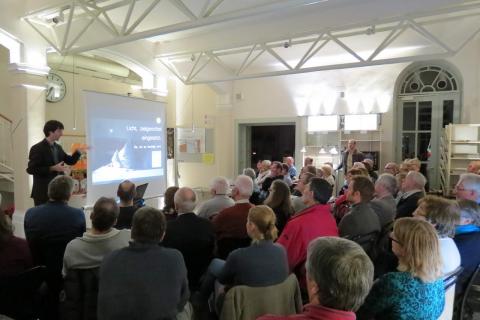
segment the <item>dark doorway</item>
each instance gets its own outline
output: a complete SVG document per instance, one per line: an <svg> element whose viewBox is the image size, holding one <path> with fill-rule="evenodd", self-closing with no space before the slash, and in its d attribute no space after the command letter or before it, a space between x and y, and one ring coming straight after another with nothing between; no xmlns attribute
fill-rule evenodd
<svg viewBox="0 0 480 320"><path fill-rule="evenodd" d="M294 156L295 148L295 125L270 125L266 126L251 126L251 167L256 169L256 164L258 160L269 160L282 162L284 157L289 156Z"/></svg>

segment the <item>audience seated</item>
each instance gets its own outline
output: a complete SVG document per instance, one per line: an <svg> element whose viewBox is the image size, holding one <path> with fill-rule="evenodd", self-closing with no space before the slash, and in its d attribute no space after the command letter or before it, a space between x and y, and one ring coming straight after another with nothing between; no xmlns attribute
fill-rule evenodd
<svg viewBox="0 0 480 320"><path fill-rule="evenodd" d="M212 198L206 201L200 205L196 212L198 216L203 218L210 219L215 215L225 208L231 207L235 204L233 200L228 196L229 190L229 184L226 178L222 177L217 177L212 180L210 191Z"/></svg>
<svg viewBox="0 0 480 320"><path fill-rule="evenodd" d="M394 228L391 236L392 250L399 260L398 271L385 274L375 282L363 305L357 313L358 319L398 319L421 320L436 320L441 314L444 307L445 297L441 268L442 263L440 253L439 244L435 230L428 222L411 218L403 218L395 221Z"/></svg>
<svg viewBox="0 0 480 320"><path fill-rule="evenodd" d="M478 174L480 170L480 162L479 160L475 160L470 162L467 167L467 172L469 173Z"/></svg>
<svg viewBox="0 0 480 320"><path fill-rule="evenodd" d="M323 172L323 179L325 179L332 187L332 189L335 185L335 179L332 174L332 167L329 165L325 164L321 166L321 168Z"/></svg>
<svg viewBox="0 0 480 320"><path fill-rule="evenodd" d="M252 179L253 185L253 191L251 196L249 199L250 203L257 205L262 204L262 200L260 198L260 190L259 186L255 183L256 179L255 171L251 168L246 168L243 170L243 174L250 177Z"/></svg>
<svg viewBox="0 0 480 320"><path fill-rule="evenodd" d="M457 204L449 200L436 196L429 195L419 200L418 207L413 214L415 218L422 219L432 224L436 230L438 235L440 247L440 253L442 260L442 271L444 275L454 271L461 265L460 254L456 245L452 238L455 233L455 226L460 223L460 211Z"/></svg>
<svg viewBox="0 0 480 320"><path fill-rule="evenodd" d="M457 184L455 188L456 196L457 199L463 199L475 201L478 204L480 204L480 176L476 174L470 173L466 173L461 175Z"/></svg>
<svg viewBox="0 0 480 320"><path fill-rule="evenodd" d="M113 198L100 197L96 202L90 217L92 224L92 229L84 233L82 237L79 237L69 242L65 250L63 261L63 270L62 272L64 276L68 275L69 270L76 269L87 269L99 267L106 255L114 250L126 247L131 239L131 235L129 230L119 230L114 228L119 212L119 207Z"/></svg>
<svg viewBox="0 0 480 320"><path fill-rule="evenodd" d="M282 169L282 165L279 161L274 161L271 166L270 169L270 176L266 177L261 186L261 192L263 196L263 200L267 198L269 194L269 190L272 183L276 180L283 180Z"/></svg>
<svg viewBox="0 0 480 320"><path fill-rule="evenodd" d="M312 174L308 172L304 173L301 173L297 184L295 187L295 192L294 190L295 195L292 196L292 205L294 209L294 212L297 213L301 211L306 208L306 206L303 201L302 199L302 195L304 190L306 186L315 175Z"/></svg>
<svg viewBox="0 0 480 320"><path fill-rule="evenodd" d="M377 215L368 204L373 197L374 191L374 186L369 178L362 176L354 176L351 180L347 192L347 199L352 205L352 207L348 214L343 217L338 226L340 236L350 239L356 239L356 238L377 232L379 233L381 229L380 221ZM366 250L371 250L371 243L367 243L364 248Z"/></svg>
<svg viewBox="0 0 480 320"><path fill-rule="evenodd" d="M276 226L280 234L282 232L287 222L294 213L294 211L291 199L290 190L286 183L281 180L275 180L272 184L270 193L269 197L265 200L264 204L268 206L275 212L276 218Z"/></svg>
<svg viewBox="0 0 480 320"><path fill-rule="evenodd" d="M262 316L257 320L286 320L290 319L307 320L355 320L355 313L362 304L368 293L373 281L373 265L368 257L359 245L346 239L331 237L323 237L312 241L308 248L308 255L306 265L309 303L304 306L303 314L288 316Z"/></svg>
<svg viewBox="0 0 480 320"><path fill-rule="evenodd" d="M307 246L314 238L325 236L338 236L338 232L335 220L330 212L330 207L327 203L332 192L332 188L328 182L319 178L312 178L309 184L305 187L302 198L307 208L293 216L287 223L277 242L286 248L288 260L289 270L297 275L301 288L306 288L305 271L305 262L307 254Z"/></svg>
<svg viewBox="0 0 480 320"><path fill-rule="evenodd" d="M397 212L396 219L403 217L412 217L413 212L416 210L418 201L421 198L425 195L424 188L426 183L426 179L421 173L414 171L410 171L406 176L401 186L402 193L398 201L397 206Z"/></svg>
<svg viewBox="0 0 480 320"><path fill-rule="evenodd" d="M457 296L462 295L465 290L467 285L475 270L480 263L480 209L477 203L474 201L462 199L458 201L460 209L460 224L456 227L454 241L460 253L463 270L458 279L455 290Z"/></svg>
<svg viewBox="0 0 480 320"><path fill-rule="evenodd" d="M249 209L254 206L248 201L253 191L253 183L249 176L240 175L236 178L232 192L232 197L235 201L235 205L231 207L224 209L217 215L212 220L217 241L217 250L222 251L223 250L220 244L223 241L228 241L227 239L238 241L239 246L244 246L244 239L249 239L245 229L245 225L247 221L248 213ZM236 249L234 245L226 249L226 252L216 252L220 257L225 258L232 249Z"/></svg>
<svg viewBox="0 0 480 320"><path fill-rule="evenodd" d="M154 320L159 319L173 319L181 312L188 313L191 309L188 304L189 292L188 287L187 272L182 255L178 250L163 247L159 244L165 235L166 221L162 212L156 209L148 207L143 207L134 213L131 235L133 240L128 247L117 250L113 252L105 258L100 268L100 278L98 300L98 320L129 319Z"/></svg>
<svg viewBox="0 0 480 320"><path fill-rule="evenodd" d="M399 173L399 169L398 164L397 164L394 162L389 162L385 165L384 169L384 173L388 173L393 175L394 176L398 174Z"/></svg>
<svg viewBox="0 0 480 320"><path fill-rule="evenodd" d="M302 173L304 172L307 173L307 172L313 174L315 177L317 173L316 167L313 165L307 165L304 169Z"/></svg>
<svg viewBox="0 0 480 320"><path fill-rule="evenodd" d="M261 187L265 179L270 176L270 168L272 163L268 160L263 160L261 169L258 175L256 180L256 184L260 187Z"/></svg>
<svg viewBox="0 0 480 320"><path fill-rule="evenodd" d="M13 235L13 230L10 218L2 212L0 212L0 276L4 276L16 274L29 269L33 267L33 261L27 241L25 239L19 238Z"/></svg>
<svg viewBox="0 0 480 320"><path fill-rule="evenodd" d="M297 176L297 170L294 164L294 158L289 156L290 157L286 157L285 161L288 166L288 174L293 181Z"/></svg>
<svg viewBox="0 0 480 320"><path fill-rule="evenodd" d="M164 206L162 210L163 215L164 214L167 221L173 220L177 218L177 213L175 209L174 198L175 193L178 191L179 187L176 186L172 186L167 188L164 195Z"/></svg>
<svg viewBox="0 0 480 320"><path fill-rule="evenodd" d="M405 159L405 163L407 164L407 167L409 171L413 171L420 172L421 167L421 163L419 159L417 158L414 158L410 159Z"/></svg>
<svg viewBox="0 0 480 320"><path fill-rule="evenodd" d="M392 174L385 173L380 175L375 184L375 198L370 201L370 205L377 215L379 219L382 228L389 224L394 220L396 213L396 203L395 199L393 195L396 194L397 187L397 183L395 178Z"/></svg>
<svg viewBox="0 0 480 320"><path fill-rule="evenodd" d="M133 201L136 194L136 187L134 183L128 180L126 180L119 184L117 191L117 195L120 200L119 213L115 228L120 229L131 229L132 221L134 213L138 209L134 205Z"/></svg>
<svg viewBox="0 0 480 320"><path fill-rule="evenodd" d="M289 173L289 168L287 164L286 163L282 163L282 170L281 175L283 176L283 180L287 185L289 187L293 185L292 179Z"/></svg>
<svg viewBox="0 0 480 320"><path fill-rule="evenodd" d="M367 171L369 176L371 179L374 184L378 178L378 174L374 171L374 163L372 159L367 158L362 161Z"/></svg>
<svg viewBox="0 0 480 320"><path fill-rule="evenodd" d="M176 209L178 216L176 220L168 221L166 233L162 244L166 247L177 249L182 253L188 273L188 280L189 286L192 291L198 287L200 278L205 272L213 256L215 243L215 235L212 224L209 220L198 217L193 211L196 201L196 196L193 190L187 187L182 187L175 194L174 200Z"/></svg>
<svg viewBox="0 0 480 320"><path fill-rule="evenodd" d="M63 318L68 319L96 319L97 307L98 285L98 269L106 255L115 250L128 246L130 238L130 230L119 230L113 227L117 220L119 209L116 201L112 198L102 197L96 201L90 217L92 224L92 229L84 233L81 238L77 238L69 242L65 250L63 262L64 288L63 306L62 307Z"/></svg>
<svg viewBox="0 0 480 320"><path fill-rule="evenodd" d="M24 226L26 238L29 244L35 265L45 265L47 269L46 273L48 289L48 318L53 320L58 318L58 295L62 286L62 274L63 258L66 246L74 238L82 236L86 229L85 215L82 210L68 206L68 202L72 194L73 186L72 177L61 175L54 178L48 185L48 193L49 201L42 205L28 209L25 215Z"/></svg>

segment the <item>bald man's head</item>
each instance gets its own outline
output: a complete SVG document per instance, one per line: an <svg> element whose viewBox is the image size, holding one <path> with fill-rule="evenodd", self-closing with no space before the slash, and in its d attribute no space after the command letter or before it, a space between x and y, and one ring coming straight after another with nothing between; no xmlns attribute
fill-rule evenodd
<svg viewBox="0 0 480 320"><path fill-rule="evenodd" d="M136 187L134 183L128 180L125 180L119 184L117 191L117 195L119 198L122 204L131 204L136 194Z"/></svg>
<svg viewBox="0 0 480 320"><path fill-rule="evenodd" d="M175 207L177 211L179 214L184 213L188 213L193 212L194 209L196 204L196 195L194 191L190 188L188 187L181 187L175 194L174 199Z"/></svg>

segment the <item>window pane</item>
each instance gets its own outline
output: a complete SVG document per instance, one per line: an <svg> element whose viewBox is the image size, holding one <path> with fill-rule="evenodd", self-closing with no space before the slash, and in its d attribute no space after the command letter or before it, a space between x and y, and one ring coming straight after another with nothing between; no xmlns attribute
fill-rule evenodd
<svg viewBox="0 0 480 320"><path fill-rule="evenodd" d="M418 157L420 161L426 161L428 160L431 147L429 147L430 141L431 133L420 133L418 134L417 157Z"/></svg>
<svg viewBox="0 0 480 320"><path fill-rule="evenodd" d="M406 102L404 103L403 104L403 130L415 130L416 128L416 103L414 102Z"/></svg>
<svg viewBox="0 0 480 320"><path fill-rule="evenodd" d="M421 101L423 102L419 102L418 123L419 125L418 130L431 130L432 110L432 102L430 101Z"/></svg>
<svg viewBox="0 0 480 320"><path fill-rule="evenodd" d="M414 158L415 156L415 133L403 133L402 138L402 160L406 159L407 158Z"/></svg>
<svg viewBox="0 0 480 320"><path fill-rule="evenodd" d="M454 101L452 100L447 100L443 101L443 118L442 127L444 127L449 124L454 122L453 121L454 105Z"/></svg>

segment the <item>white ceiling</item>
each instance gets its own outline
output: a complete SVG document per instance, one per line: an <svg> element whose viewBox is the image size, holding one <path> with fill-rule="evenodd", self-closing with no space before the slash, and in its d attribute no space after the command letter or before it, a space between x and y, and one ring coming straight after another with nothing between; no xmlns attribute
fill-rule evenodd
<svg viewBox="0 0 480 320"><path fill-rule="evenodd" d="M40 1L31 1L25 20L43 36L58 51L64 53L78 53L109 46L145 39L156 43L156 50L153 54L183 81L189 83L218 81L328 69L380 64L420 59L430 56L441 57L455 54L465 42L475 35L479 27L480 1L432 0L255 0L76 0L74 8L71 1ZM366 61L389 35L396 37L374 60ZM308 49L314 51L321 45L320 50L299 67L299 61L309 56ZM283 48L286 42L290 48Z"/></svg>

